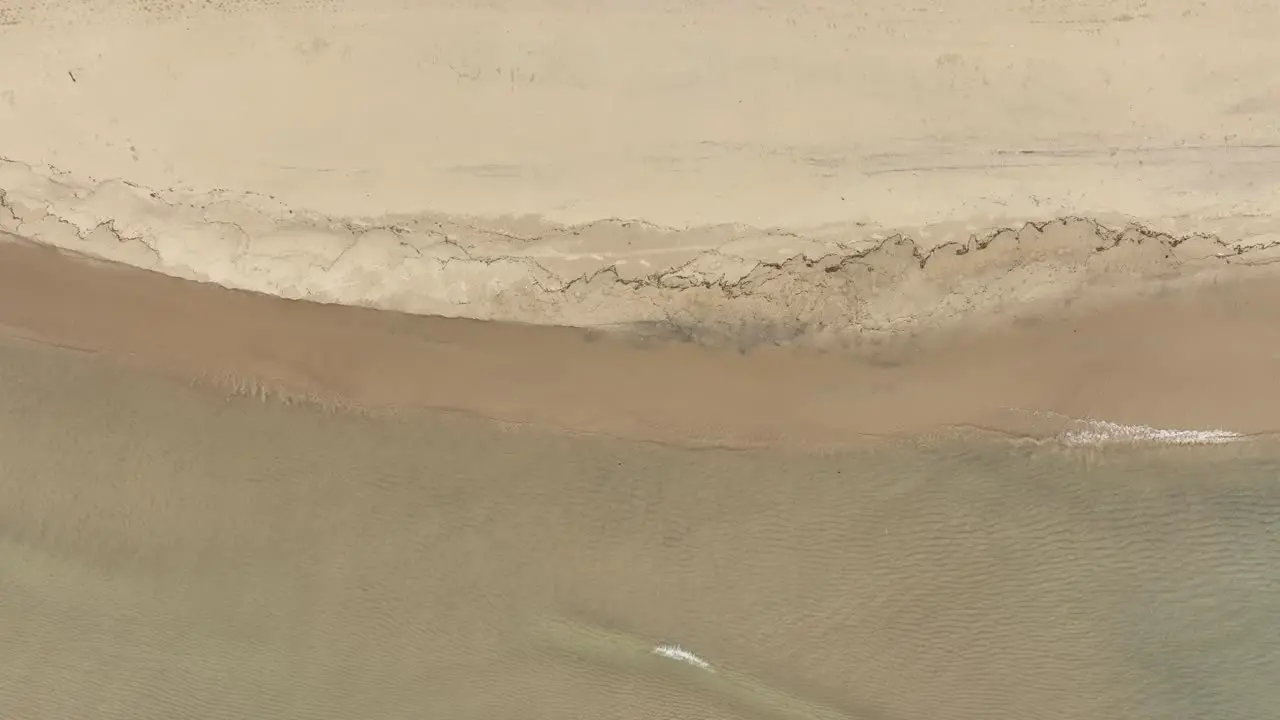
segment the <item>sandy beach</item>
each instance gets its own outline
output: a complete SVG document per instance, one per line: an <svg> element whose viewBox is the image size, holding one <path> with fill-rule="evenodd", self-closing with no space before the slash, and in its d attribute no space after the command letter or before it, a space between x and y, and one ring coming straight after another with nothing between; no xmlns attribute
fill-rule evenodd
<svg viewBox="0 0 1280 720"><path fill-rule="evenodd" d="M0 718L20 720L518 718L905 720L1259 718L1274 713L1280 653L1280 452L1280 90L1280 7L1268 2L869 2L648 3L152 2L0 3Z"/></svg>

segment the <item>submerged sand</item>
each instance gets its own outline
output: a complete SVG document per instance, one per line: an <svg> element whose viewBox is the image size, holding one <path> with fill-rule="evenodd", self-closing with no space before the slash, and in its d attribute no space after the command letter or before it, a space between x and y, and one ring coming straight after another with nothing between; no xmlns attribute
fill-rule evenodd
<svg viewBox="0 0 1280 720"><path fill-rule="evenodd" d="M10 717L40 719L346 718L784 718L789 719L1258 718L1275 708L1280 499L1275 451L1250 444L1199 448L1071 451L978 437L923 443L902 441L822 453L769 449L701 449L501 425L476 418L413 411L374 416L239 397L61 348L7 344L0 348L0 514L4 592L0 599L0 705ZM566 408L592 401L567 396Z"/></svg>

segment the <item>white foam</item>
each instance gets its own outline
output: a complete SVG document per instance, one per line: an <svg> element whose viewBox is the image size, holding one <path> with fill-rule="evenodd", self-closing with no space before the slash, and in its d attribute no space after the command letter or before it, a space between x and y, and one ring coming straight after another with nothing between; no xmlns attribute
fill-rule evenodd
<svg viewBox="0 0 1280 720"><path fill-rule="evenodd" d="M651 649L651 653L682 662L708 671L715 672L709 663L695 654L677 645L660 644Z"/></svg>
<svg viewBox="0 0 1280 720"><path fill-rule="evenodd" d="M1245 439L1242 434L1220 429L1197 430L1165 429L1139 425L1128 425L1098 420L1087 419L1076 421L1077 426L1064 431L1059 438L1064 444L1076 446L1085 445L1150 443L1172 445L1195 445L1232 443Z"/></svg>
<svg viewBox="0 0 1280 720"><path fill-rule="evenodd" d="M1052 421L1066 427L1054 438L1059 442L1071 446L1092 446L1108 444L1214 445L1244 441L1248 437L1239 433L1222 429L1203 429L1197 430L1158 428L1144 425L1130 425L1089 418L1075 418L1056 412L1004 407L1010 411Z"/></svg>

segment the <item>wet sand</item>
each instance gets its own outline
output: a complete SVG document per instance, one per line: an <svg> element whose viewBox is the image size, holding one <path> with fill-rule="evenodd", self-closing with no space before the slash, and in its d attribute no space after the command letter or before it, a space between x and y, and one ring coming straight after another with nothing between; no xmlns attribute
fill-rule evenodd
<svg viewBox="0 0 1280 720"><path fill-rule="evenodd" d="M531 218L472 218L436 213L361 219L303 212L259 195L225 191L183 194L0 160L0 322L16 334L113 356L238 390L358 408L434 408L585 433L735 447L774 444L832 447L867 438L969 427L1044 438L1079 420L1259 435L1275 431L1280 332L1275 263L1280 243L1254 225L1222 234L1197 229L1171 235L1135 221L1113 227L1083 216L945 232L936 227L886 234L851 223L801 231L730 225L677 228L613 219L569 226Z"/></svg>
<svg viewBox="0 0 1280 720"><path fill-rule="evenodd" d="M706 347L672 338L643 340L608 333L427 317L293 301L213 287L116 265L91 262L13 239L0 244L0 325L11 335L98 354L104 358L197 379L226 390L367 411L417 409L456 411L502 422L668 443L734 447L773 445L830 449L870 439L975 427L1025 437L1052 438L1071 419L1092 419L1160 428L1221 429L1249 436L1275 433L1280 423L1280 289L1268 276L1153 293L1147 298L1060 313L988 330L892 339L854 351L826 352L800 347L763 347L744 353L730 347Z"/></svg>

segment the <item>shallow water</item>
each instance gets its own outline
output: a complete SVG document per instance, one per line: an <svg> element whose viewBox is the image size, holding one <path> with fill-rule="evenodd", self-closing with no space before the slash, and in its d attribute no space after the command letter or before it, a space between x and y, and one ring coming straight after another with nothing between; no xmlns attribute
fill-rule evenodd
<svg viewBox="0 0 1280 720"><path fill-rule="evenodd" d="M701 450L507 427L456 416L361 417L232 397L60 351L10 346L0 353L0 716L33 720L77 718L521 718L1260 718L1280 707L1280 452L1253 443L1220 447L1083 450L976 437L871 445L836 453Z"/></svg>

